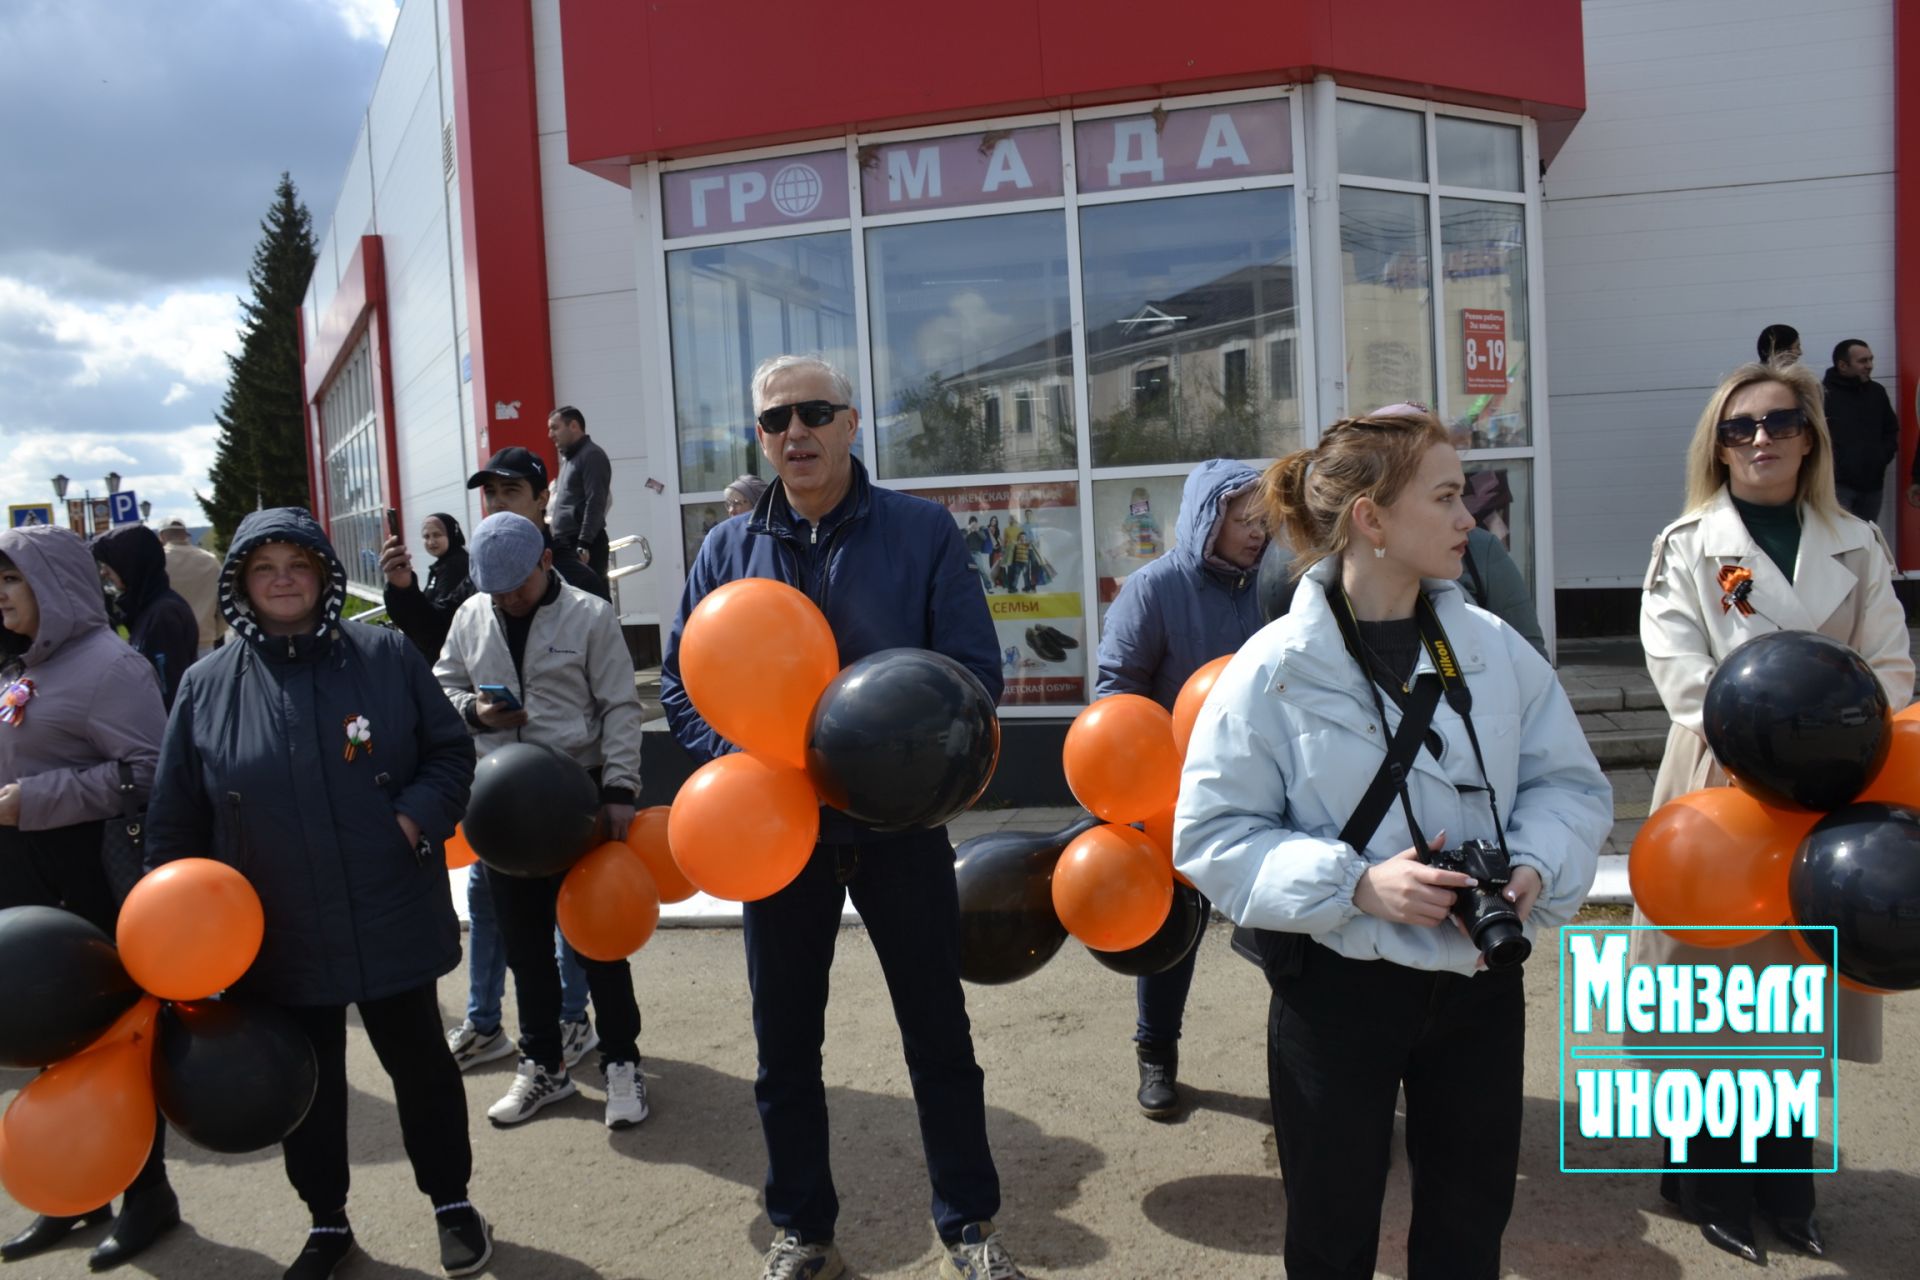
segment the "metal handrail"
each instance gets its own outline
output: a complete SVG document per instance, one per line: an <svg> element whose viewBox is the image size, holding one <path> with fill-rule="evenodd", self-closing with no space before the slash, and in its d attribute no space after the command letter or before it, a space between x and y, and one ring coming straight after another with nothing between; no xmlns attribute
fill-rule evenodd
<svg viewBox="0 0 1920 1280"><path fill-rule="evenodd" d="M613 598L616 617L624 616L625 612L620 600L620 580L632 574L643 571L651 566L654 556L648 541L643 535L629 535L609 542L609 569L607 575L608 586ZM625 566L618 565L618 553L622 550L636 545L640 548L641 563Z"/></svg>

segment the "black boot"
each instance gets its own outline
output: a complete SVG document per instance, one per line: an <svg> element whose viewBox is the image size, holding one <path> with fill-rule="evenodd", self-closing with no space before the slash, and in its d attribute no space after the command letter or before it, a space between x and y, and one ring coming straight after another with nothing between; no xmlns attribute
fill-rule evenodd
<svg viewBox="0 0 1920 1280"><path fill-rule="evenodd" d="M178 1198L168 1183L162 1182L158 1186L127 1193L110 1234L89 1254L88 1265L92 1271L104 1271L129 1261L145 1250L161 1236L181 1223Z"/></svg>
<svg viewBox="0 0 1920 1280"><path fill-rule="evenodd" d="M22 1232L0 1244L0 1261L11 1262L33 1256L63 1241L74 1228L95 1225L109 1221L111 1217L111 1205L104 1205L98 1209L77 1217L38 1216Z"/></svg>
<svg viewBox="0 0 1920 1280"><path fill-rule="evenodd" d="M1160 1120L1173 1116L1178 1110L1177 1076L1178 1068L1178 1047L1158 1050L1136 1045L1140 1083L1137 1100L1141 1110L1149 1118Z"/></svg>
<svg viewBox="0 0 1920 1280"><path fill-rule="evenodd" d="M1774 1232L1785 1242L1800 1252L1816 1257L1823 1257L1825 1253L1824 1239L1813 1217L1809 1215L1803 1218L1769 1217L1768 1221Z"/></svg>

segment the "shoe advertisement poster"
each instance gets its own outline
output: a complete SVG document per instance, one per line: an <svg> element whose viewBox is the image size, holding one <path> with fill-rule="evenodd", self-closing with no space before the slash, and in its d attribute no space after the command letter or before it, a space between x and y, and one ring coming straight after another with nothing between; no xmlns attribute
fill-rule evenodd
<svg viewBox="0 0 1920 1280"><path fill-rule="evenodd" d="M999 484L910 491L949 509L958 525L992 613L1000 645L1005 686L1002 706L1082 705L1088 700L1090 649L1084 623L1078 493L1074 482Z"/></svg>
<svg viewBox="0 0 1920 1280"><path fill-rule="evenodd" d="M1102 624L1126 577L1173 548L1186 475L1169 476L1096 481L1093 486L1096 588L1098 595L1098 615Z"/></svg>

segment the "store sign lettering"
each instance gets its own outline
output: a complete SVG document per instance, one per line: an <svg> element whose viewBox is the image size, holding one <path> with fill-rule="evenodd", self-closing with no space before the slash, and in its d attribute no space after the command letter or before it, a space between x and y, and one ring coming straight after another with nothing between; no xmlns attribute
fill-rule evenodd
<svg viewBox="0 0 1920 1280"><path fill-rule="evenodd" d="M863 209L871 215L1053 197L1063 195L1062 160L1059 129L1053 125L866 146L860 149Z"/></svg>
<svg viewBox="0 0 1920 1280"><path fill-rule="evenodd" d="M1469 393L1505 394L1507 388L1506 329L1505 312L1501 310L1462 309L1463 359L1463 390Z"/></svg>
<svg viewBox="0 0 1920 1280"><path fill-rule="evenodd" d="M1289 173L1292 169L1289 103L1279 99L1080 121L1074 128L1079 191L1096 192Z"/></svg>
<svg viewBox="0 0 1920 1280"><path fill-rule="evenodd" d="M831 151L695 169L669 171L663 178L666 236L672 238L847 218L848 212L845 151Z"/></svg>

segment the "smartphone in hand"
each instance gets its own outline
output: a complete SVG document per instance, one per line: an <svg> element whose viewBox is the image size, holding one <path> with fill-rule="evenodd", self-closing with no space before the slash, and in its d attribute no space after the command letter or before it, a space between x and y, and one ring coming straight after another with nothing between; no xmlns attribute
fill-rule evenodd
<svg viewBox="0 0 1920 1280"><path fill-rule="evenodd" d="M522 710L522 705L511 689L504 685L496 684L482 684L477 686L477 691L487 695L491 703L507 711Z"/></svg>
<svg viewBox="0 0 1920 1280"><path fill-rule="evenodd" d="M397 538L401 536L398 510L389 506L386 510L386 524L388 536Z"/></svg>

